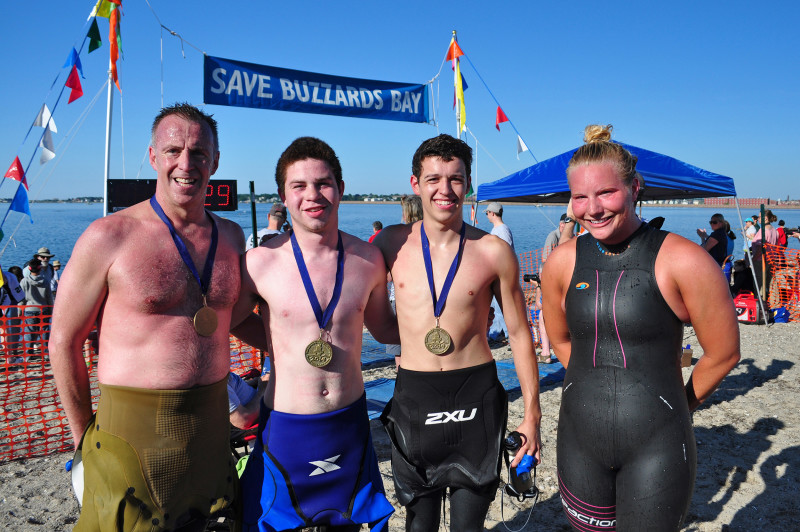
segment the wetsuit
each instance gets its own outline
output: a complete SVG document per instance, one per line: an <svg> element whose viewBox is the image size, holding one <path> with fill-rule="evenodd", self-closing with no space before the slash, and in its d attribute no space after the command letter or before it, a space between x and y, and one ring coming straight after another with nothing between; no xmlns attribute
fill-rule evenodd
<svg viewBox="0 0 800 532"><path fill-rule="evenodd" d="M226 514L230 518L238 488L228 437L227 387L225 379L214 384L186 390L153 390L100 384L100 397L96 414L86 430L79 447L84 469L81 515L74 531L95 531L156 532L171 530L204 530L208 520Z"/></svg>
<svg viewBox="0 0 800 532"><path fill-rule="evenodd" d="M290 414L262 408L256 447L262 450L251 455L241 479L244 506L243 517L245 531L270 532L322 525L360 530L359 523L368 523L373 531L386 530L393 508L385 497L376 455L372 444L366 405L366 394L345 408L331 412L309 415Z"/></svg>
<svg viewBox="0 0 800 532"><path fill-rule="evenodd" d="M566 316L571 338L571 354L564 381L557 440L559 487L566 516L576 530L677 531L687 512L692 493L696 467L696 447L679 362L679 352L682 339L682 324L665 302L655 279L655 259L667 233L643 224L628 240L617 247L618 254L611 253L589 235L577 239L575 268L566 296Z"/></svg>
<svg viewBox="0 0 800 532"><path fill-rule="evenodd" d="M495 361L476 366L450 371L421 372L399 368L393 397L380 417L392 442L392 470L398 502L407 507L407 530L431 530L437 528L442 499L447 488L451 490L451 529L456 530L482 530L486 512L495 495L499 483L501 442L507 419L507 395L498 379Z"/></svg>

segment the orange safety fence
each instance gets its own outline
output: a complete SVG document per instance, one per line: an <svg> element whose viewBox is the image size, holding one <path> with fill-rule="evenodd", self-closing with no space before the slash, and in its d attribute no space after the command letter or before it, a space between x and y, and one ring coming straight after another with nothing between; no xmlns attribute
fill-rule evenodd
<svg viewBox="0 0 800 532"><path fill-rule="evenodd" d="M789 321L800 321L800 250L784 248L780 246L765 244L764 249L771 276L768 292L769 296L769 307L773 310L780 308L785 308L789 314Z"/></svg>
<svg viewBox="0 0 800 532"><path fill-rule="evenodd" d="M25 306L0 306L3 315L0 319L0 417L0 463L72 450L73 445L68 423L58 398L47 346L47 333L53 307ZM261 352L231 336L230 340L231 360L231 371L241 375L252 369L261 369ZM83 351L89 373L92 401L95 407L99 396L96 367L97 356L96 343L87 339L84 343ZM94 329L89 338L97 338Z"/></svg>
<svg viewBox="0 0 800 532"><path fill-rule="evenodd" d="M540 337L538 324L540 311L538 307L540 304L540 295L534 282L526 281L532 275L539 275L542 267L542 259L543 249L539 249L526 252L519 254L520 277L519 281L522 288L525 299L528 312L528 323L532 333L533 339L535 345L540 345L541 341Z"/></svg>

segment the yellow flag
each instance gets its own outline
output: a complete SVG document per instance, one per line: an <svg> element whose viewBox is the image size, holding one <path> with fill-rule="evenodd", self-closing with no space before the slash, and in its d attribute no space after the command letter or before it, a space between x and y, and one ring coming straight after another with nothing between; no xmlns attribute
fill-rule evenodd
<svg viewBox="0 0 800 532"><path fill-rule="evenodd" d="M460 63L457 58L455 61L455 89L457 104L457 113L459 133L465 132L466 128L466 117L462 77L460 71Z"/></svg>

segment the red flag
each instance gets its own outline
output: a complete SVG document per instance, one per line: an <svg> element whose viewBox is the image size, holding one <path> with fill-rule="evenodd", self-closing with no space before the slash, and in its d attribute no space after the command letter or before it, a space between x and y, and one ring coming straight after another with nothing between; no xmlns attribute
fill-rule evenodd
<svg viewBox="0 0 800 532"><path fill-rule="evenodd" d="M120 21L120 12L121 0L118 1L110 0L117 5L112 8L109 19L109 30L110 52L110 56L112 77L118 89L121 92L118 79L117 67L116 63L119 56L118 29Z"/></svg>
<svg viewBox="0 0 800 532"><path fill-rule="evenodd" d="M453 38L448 49L446 60L448 61L452 61L465 54L463 52L460 48L455 38Z"/></svg>
<svg viewBox="0 0 800 532"><path fill-rule="evenodd" d="M83 95L82 87L80 81L77 68L74 64L65 84L66 87L72 89L68 101L70 103L79 98Z"/></svg>
<svg viewBox="0 0 800 532"><path fill-rule="evenodd" d="M15 159L3 177L19 181L27 190L28 188L28 184L25 175L24 170L18 157L15 157Z"/></svg>
<svg viewBox="0 0 800 532"><path fill-rule="evenodd" d="M506 122L510 121L503 111L500 106L497 107L496 120L496 127L499 132L500 130L500 126L499 128L500 123Z"/></svg>

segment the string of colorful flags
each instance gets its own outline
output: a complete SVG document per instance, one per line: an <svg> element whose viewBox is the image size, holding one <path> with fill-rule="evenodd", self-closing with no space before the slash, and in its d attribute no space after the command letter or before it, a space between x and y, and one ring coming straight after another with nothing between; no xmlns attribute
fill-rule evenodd
<svg viewBox="0 0 800 532"><path fill-rule="evenodd" d="M53 137L58 131L53 117L65 89L70 89L67 105L83 96L81 78L85 79L79 51L72 47L64 64L54 80L54 85L68 68L68 73L53 107L52 112L44 102L23 141L24 144L33 128L43 128L38 144L32 154L27 166L23 166L18 154L0 181L0 188L7 178L18 182L17 189L0 225L0 233L10 211L14 211L28 216L33 224L28 197L29 187L26 175L38 149L42 148L39 161L42 165L56 157ZM89 16L91 24L80 48L88 41L88 54L103 46L97 17L109 19L109 28L108 37L110 50L109 54L112 79L121 93L118 75L117 64L121 51L121 32L122 0L97 0Z"/></svg>
<svg viewBox="0 0 800 532"><path fill-rule="evenodd" d="M517 159L522 152L528 152L534 158L535 162L539 162L530 150L517 129L500 106L499 102L471 61L458 44L454 31L446 55L446 61L450 61L454 72L454 106L456 113L459 134L466 131L466 109L464 93L468 86L460 67L460 57L465 58L492 98L497 106L495 128L500 131L500 124L508 122L516 134L516 143Z"/></svg>

